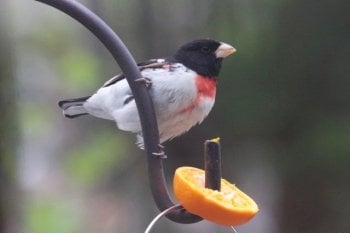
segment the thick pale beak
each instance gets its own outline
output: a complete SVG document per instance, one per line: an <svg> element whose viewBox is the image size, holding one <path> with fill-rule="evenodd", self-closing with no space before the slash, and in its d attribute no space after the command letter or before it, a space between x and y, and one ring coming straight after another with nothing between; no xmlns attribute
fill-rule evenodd
<svg viewBox="0 0 350 234"><path fill-rule="evenodd" d="M237 51L236 50L233 46L232 46L228 44L221 42L221 44L217 49L215 52L217 58L224 58Z"/></svg>

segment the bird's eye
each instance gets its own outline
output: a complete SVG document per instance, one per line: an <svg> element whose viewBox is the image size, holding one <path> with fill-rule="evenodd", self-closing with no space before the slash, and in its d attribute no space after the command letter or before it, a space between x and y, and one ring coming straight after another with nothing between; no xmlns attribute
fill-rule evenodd
<svg viewBox="0 0 350 234"><path fill-rule="evenodd" d="M201 51L205 53L208 53L210 51L209 47L205 46L201 48Z"/></svg>

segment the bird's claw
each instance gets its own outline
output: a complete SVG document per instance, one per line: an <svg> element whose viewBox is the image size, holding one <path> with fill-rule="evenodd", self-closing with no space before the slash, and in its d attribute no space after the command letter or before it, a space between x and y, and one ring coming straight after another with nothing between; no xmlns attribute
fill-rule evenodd
<svg viewBox="0 0 350 234"><path fill-rule="evenodd" d="M148 89L152 84L152 83L151 79L144 77L143 77L136 79L135 82L139 82L143 83Z"/></svg>
<svg viewBox="0 0 350 234"><path fill-rule="evenodd" d="M158 151L160 152L153 152L152 155L153 155L160 158L161 159L166 159L167 157L167 156L163 150Z"/></svg>

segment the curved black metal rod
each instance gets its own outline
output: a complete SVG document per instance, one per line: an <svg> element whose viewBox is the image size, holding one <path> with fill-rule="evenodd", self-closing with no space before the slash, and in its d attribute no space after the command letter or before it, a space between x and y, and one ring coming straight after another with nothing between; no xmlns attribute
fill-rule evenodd
<svg viewBox="0 0 350 234"><path fill-rule="evenodd" d="M143 133L145 149L148 159L149 181L153 197L158 207L162 211L175 205L171 199L168 191L163 169L162 159L151 154L159 151L159 136L157 124L152 101L146 87L138 82L133 82L142 76L136 64L134 59L124 44L111 28L95 14L81 4L73 0L35 0L49 5L67 14L82 24L94 34L105 46L110 52L126 76L128 82L133 93L139 113ZM194 223L203 219L184 210L172 212L166 216L175 222L182 223Z"/></svg>

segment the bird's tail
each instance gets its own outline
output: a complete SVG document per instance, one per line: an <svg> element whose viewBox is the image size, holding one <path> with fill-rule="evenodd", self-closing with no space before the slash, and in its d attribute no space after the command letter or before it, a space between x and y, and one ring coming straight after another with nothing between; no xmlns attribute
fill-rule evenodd
<svg viewBox="0 0 350 234"><path fill-rule="evenodd" d="M83 105L84 103L90 96L86 96L88 97L84 97L73 99L63 100L58 102L59 107L63 110L63 113L65 117L72 118L79 117L79 116L88 114L86 110Z"/></svg>

